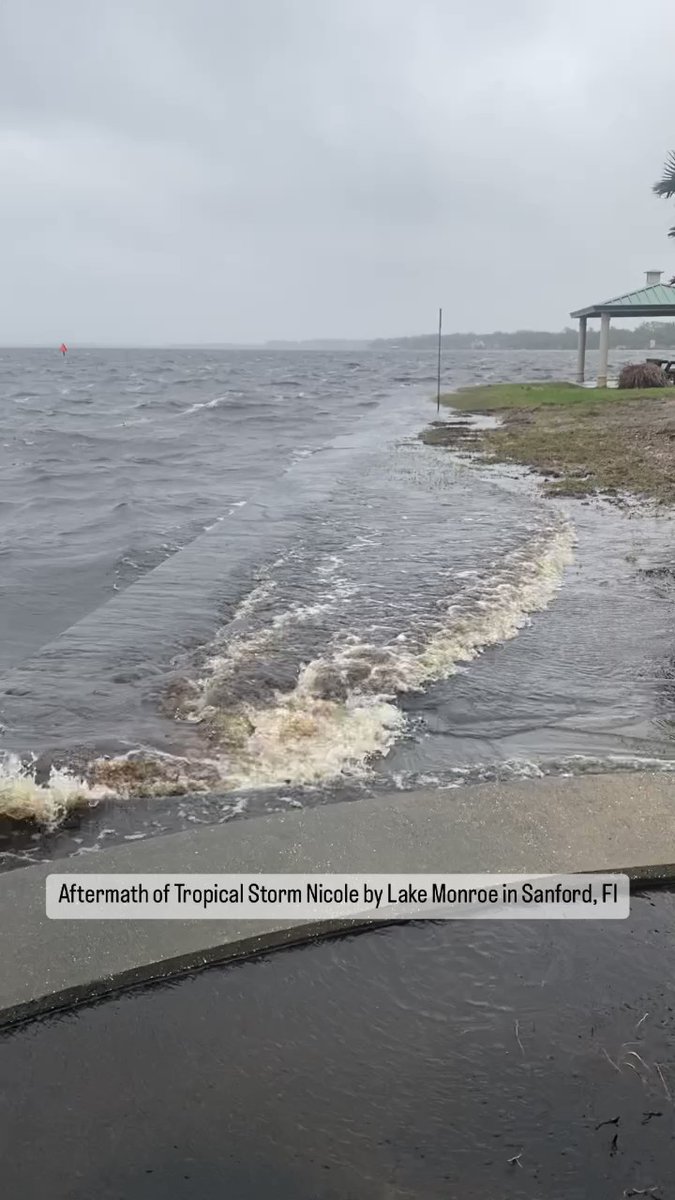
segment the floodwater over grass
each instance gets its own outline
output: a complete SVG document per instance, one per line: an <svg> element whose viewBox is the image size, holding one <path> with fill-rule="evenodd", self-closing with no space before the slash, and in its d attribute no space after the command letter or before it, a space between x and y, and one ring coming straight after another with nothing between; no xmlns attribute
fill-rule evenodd
<svg viewBox="0 0 675 1200"><path fill-rule="evenodd" d="M606 494L631 493L668 505L675 501L675 389L587 389L563 382L553 383L489 385L465 389L443 398L444 404L462 413L492 414L500 418L499 428L465 429L436 425L426 436L429 442L475 449L503 461L529 465L548 477L548 491L552 494L583 495L598 491Z"/></svg>

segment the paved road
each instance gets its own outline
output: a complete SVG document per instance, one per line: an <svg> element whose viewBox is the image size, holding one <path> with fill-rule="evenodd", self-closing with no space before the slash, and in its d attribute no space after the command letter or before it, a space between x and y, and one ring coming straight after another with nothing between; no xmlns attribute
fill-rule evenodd
<svg viewBox="0 0 675 1200"><path fill-rule="evenodd" d="M274 921L49 921L45 915L45 878L52 872L130 873L343 872L355 873L568 872L628 869L636 880L675 880L675 775L634 774L559 778L409 793L267 816L119 846L90 856L18 870L0 878L0 1023L7 1023L43 1011L100 995L130 984L163 977L210 962L226 961L337 929L335 923L322 926Z"/></svg>

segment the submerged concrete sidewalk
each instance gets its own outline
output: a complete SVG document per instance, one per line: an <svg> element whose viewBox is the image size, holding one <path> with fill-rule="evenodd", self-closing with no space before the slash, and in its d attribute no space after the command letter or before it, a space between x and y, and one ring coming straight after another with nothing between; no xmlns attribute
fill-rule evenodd
<svg viewBox="0 0 675 1200"><path fill-rule="evenodd" d="M348 873L577 872L628 869L638 883L675 880L675 775L642 773L538 780L406 793L267 816L119 846L98 853L22 869L0 877L0 1025L100 995L132 984L165 977L210 963L239 958L324 933L353 927L354 923L295 924L277 921L49 921L45 914L45 879L51 872L130 873L344 872Z"/></svg>

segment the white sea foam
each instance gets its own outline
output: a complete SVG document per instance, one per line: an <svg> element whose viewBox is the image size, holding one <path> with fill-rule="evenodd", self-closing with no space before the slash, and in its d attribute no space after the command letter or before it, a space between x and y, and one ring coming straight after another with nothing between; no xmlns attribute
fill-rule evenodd
<svg viewBox="0 0 675 1200"><path fill-rule="evenodd" d="M622 772L635 773L644 772L666 774L675 774L675 760L658 758L647 755L611 754L604 756L578 754L559 757L549 757L536 761L520 758L509 758L490 763L469 763L448 768L439 772L413 773L398 772L391 777L391 784L396 788L403 791L421 788L451 789L472 784L552 777L566 777Z"/></svg>
<svg viewBox="0 0 675 1200"><path fill-rule="evenodd" d="M425 684L449 676L488 647L513 638L535 612L545 609L554 597L566 565L572 561L573 533L565 524L543 534L538 533L495 565L490 575L473 583L455 596L430 629L427 621L424 638L399 633L388 645L374 645L348 634L333 643L324 653L301 668L295 687L264 706L243 702L234 711L222 711L212 699L224 679L235 677L246 661L261 655L276 639L281 624L315 615L318 606L293 607L250 636L231 639L209 659L190 704L188 718L223 733L221 771L228 787L318 783L343 774L363 774L371 757L385 753L406 725L395 699L400 694L421 689Z"/></svg>
<svg viewBox="0 0 675 1200"><path fill-rule="evenodd" d="M177 415L183 417L190 415L202 409L212 409L218 407L228 399L227 395L219 395L208 401L198 402L195 403Z"/></svg>
<svg viewBox="0 0 675 1200"><path fill-rule="evenodd" d="M231 752L223 763L223 773L229 787L270 786L280 784L314 784L342 775L362 775L369 756L385 753L405 725L403 715L394 704L367 698L350 698L343 704L312 698L296 689L295 693L264 709L251 710L251 719L255 727L243 748L237 753Z"/></svg>
<svg viewBox="0 0 675 1200"><path fill-rule="evenodd" d="M0 760L0 816L15 820L34 820L49 826L56 825L67 812L75 808L90 806L115 795L113 790L101 785L90 785L86 780L67 770L52 768L43 784L36 781L32 764L23 763L17 755L8 755L4 760Z"/></svg>
<svg viewBox="0 0 675 1200"><path fill-rule="evenodd" d="M263 659L267 650L278 646L286 627L309 621L350 599L350 585L338 575L329 573L331 586L308 604L292 604L255 631L232 636L231 629L217 640L181 707L181 719L203 726L209 743L203 756L185 760L158 753L94 760L78 771L53 768L44 782L37 782L33 767L10 755L0 765L0 814L15 820L31 819L54 826L67 811L109 799L271 786L319 784L338 777L366 775L371 758L385 754L405 728L405 717L396 703L396 697L451 675L487 648L515 637L532 615L551 604L572 555L573 535L568 525L536 534L496 563L485 577L468 577L466 586L444 607L425 617L420 628L394 634L389 642L378 646L349 633L337 635L322 653L300 667L294 687L262 703L241 701L230 707L217 697L246 670L246 664ZM273 592L276 584L268 573L239 605L234 622L250 617Z"/></svg>
<svg viewBox="0 0 675 1200"><path fill-rule="evenodd" d="M9 754L0 760L0 816L17 821L32 820L52 828L70 811L80 808L93 807L105 800L115 800L213 791L220 783L219 765L207 757L191 760L154 750L107 757L96 757L78 770L53 766L43 780L37 778L34 762L24 762L17 755Z"/></svg>

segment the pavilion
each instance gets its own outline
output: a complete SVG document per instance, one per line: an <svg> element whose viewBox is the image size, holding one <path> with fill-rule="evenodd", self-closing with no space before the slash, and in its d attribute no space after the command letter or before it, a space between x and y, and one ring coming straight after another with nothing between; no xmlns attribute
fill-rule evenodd
<svg viewBox="0 0 675 1200"><path fill-rule="evenodd" d="M577 383L584 382L587 327L588 318L600 317L601 321L597 386L603 388L607 386L607 380L610 320L612 316L626 318L640 317L647 319L664 316L675 317L675 286L661 284L661 271L646 271L646 286L640 290L627 293L610 300L572 312L570 316L579 321L578 359L577 364Z"/></svg>

